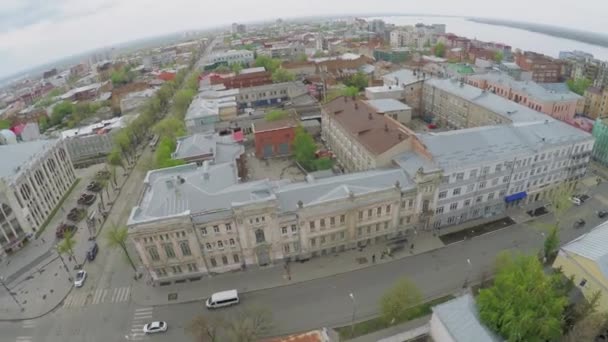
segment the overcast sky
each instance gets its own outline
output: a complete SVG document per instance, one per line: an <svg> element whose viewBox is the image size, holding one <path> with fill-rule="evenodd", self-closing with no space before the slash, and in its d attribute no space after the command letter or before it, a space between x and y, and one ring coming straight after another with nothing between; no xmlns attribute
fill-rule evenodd
<svg viewBox="0 0 608 342"><path fill-rule="evenodd" d="M254 20L316 15L335 15L357 13L397 12L402 13L424 13L490 17L550 24L604 33L608 33L604 17L608 11L608 2L597 0L578 0L575 7L571 0L511 0L498 6L495 1L479 0L427 0L423 1L403 0L226 0L219 1L205 0L0 0L0 77L71 55L112 44L179 31Z"/></svg>

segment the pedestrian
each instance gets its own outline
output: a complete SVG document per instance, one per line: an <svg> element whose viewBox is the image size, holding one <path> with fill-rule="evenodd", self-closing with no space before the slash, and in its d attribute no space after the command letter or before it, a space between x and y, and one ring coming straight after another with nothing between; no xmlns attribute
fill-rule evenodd
<svg viewBox="0 0 608 342"><path fill-rule="evenodd" d="M414 244L412 243L410 247L413 251L414 248Z"/></svg>
<svg viewBox="0 0 608 342"><path fill-rule="evenodd" d="M372 263L375 263L376 261L376 257L374 253L372 256Z"/></svg>
<svg viewBox="0 0 608 342"><path fill-rule="evenodd" d="M45 243L45 239L43 238L41 238L42 242Z"/></svg>

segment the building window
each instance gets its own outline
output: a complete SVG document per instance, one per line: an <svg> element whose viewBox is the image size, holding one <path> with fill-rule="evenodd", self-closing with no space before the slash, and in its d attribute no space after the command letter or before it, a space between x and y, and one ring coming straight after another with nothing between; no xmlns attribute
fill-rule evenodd
<svg viewBox="0 0 608 342"><path fill-rule="evenodd" d="M182 272L181 266L177 265L176 266L172 266L172 273L175 274L181 274Z"/></svg>
<svg viewBox="0 0 608 342"><path fill-rule="evenodd" d="M495 171L496 173L501 172L502 168L502 164L498 164L497 166L496 164Z"/></svg>
<svg viewBox="0 0 608 342"><path fill-rule="evenodd" d="M505 176L504 178L503 176L503 183L505 183L509 181L509 176Z"/></svg>
<svg viewBox="0 0 608 342"><path fill-rule="evenodd" d="M282 235L283 233L284 235L288 233L287 227L285 226L281 228Z"/></svg>
<svg viewBox="0 0 608 342"><path fill-rule="evenodd" d="M479 184L479 189L484 189L486 186L486 181L484 181Z"/></svg>
<svg viewBox="0 0 608 342"><path fill-rule="evenodd" d="M458 202L457 202L450 204L450 210L456 210L458 207Z"/></svg>
<svg viewBox="0 0 608 342"><path fill-rule="evenodd" d="M453 194L454 196L459 195L460 195L461 191L461 188L457 188L453 190Z"/></svg>
<svg viewBox="0 0 608 342"><path fill-rule="evenodd" d="M179 242L180 248L183 256L191 256L192 254L189 244L190 243L186 240Z"/></svg>
<svg viewBox="0 0 608 342"><path fill-rule="evenodd" d="M291 232L293 233L297 232L297 226L294 224L292 224L291 227Z"/></svg>
<svg viewBox="0 0 608 342"><path fill-rule="evenodd" d="M261 229L257 229L255 233L256 241L258 243L264 243L265 241L264 231Z"/></svg>
<svg viewBox="0 0 608 342"><path fill-rule="evenodd" d="M174 246L170 243L164 243L163 246L165 253L166 254L168 258L175 258L176 256L173 247Z"/></svg>
<svg viewBox="0 0 608 342"><path fill-rule="evenodd" d="M214 226L213 227L214 233L219 233L220 231L219 227L220 226L216 225Z"/></svg>
<svg viewBox="0 0 608 342"><path fill-rule="evenodd" d="M488 174L490 170L490 167L486 166L487 167L483 167L482 170L481 175L484 176Z"/></svg>
<svg viewBox="0 0 608 342"><path fill-rule="evenodd" d="M464 201L464 207L466 207L470 206L471 202L471 201L472 200L468 199Z"/></svg>
<svg viewBox="0 0 608 342"><path fill-rule="evenodd" d="M222 261L223 265L228 265L228 260L227 256L222 256Z"/></svg>
<svg viewBox="0 0 608 342"><path fill-rule="evenodd" d="M388 229L389 225L389 223L387 222L384 223L384 228L385 230Z"/></svg>
<svg viewBox="0 0 608 342"><path fill-rule="evenodd" d="M447 221L448 224L452 224L456 222L456 217L454 216L450 217L449 217Z"/></svg>
<svg viewBox="0 0 608 342"><path fill-rule="evenodd" d="M159 261L160 259L156 246L149 246L151 247L147 247L148 254L149 254L152 261Z"/></svg>
<svg viewBox="0 0 608 342"><path fill-rule="evenodd" d="M483 198L483 196L478 196L476 199L476 203L478 203L482 202Z"/></svg>
<svg viewBox="0 0 608 342"><path fill-rule="evenodd" d="M472 192L474 190L475 184L469 184L467 187L467 193L470 192Z"/></svg>
<svg viewBox="0 0 608 342"><path fill-rule="evenodd" d="M199 271L198 270L198 268L196 264L192 263L188 264L187 263L188 270L190 273L195 272Z"/></svg>
<svg viewBox="0 0 608 342"><path fill-rule="evenodd" d="M440 227L441 225L441 220L438 220L433 223L433 227L436 229Z"/></svg>
<svg viewBox="0 0 608 342"><path fill-rule="evenodd" d="M210 243L206 243L206 249L208 250L212 250L212 245Z"/></svg>
<svg viewBox="0 0 608 342"><path fill-rule="evenodd" d="M363 211L359 211L358 217L359 215L359 220L362 220L363 218Z"/></svg>
<svg viewBox="0 0 608 342"><path fill-rule="evenodd" d="M331 216L333 217L330 217L330 226L335 226L335 217Z"/></svg>
<svg viewBox="0 0 608 342"><path fill-rule="evenodd" d="M320 243L321 245L325 244L326 240L326 237L325 236L321 236L320 239Z"/></svg>
<svg viewBox="0 0 608 342"><path fill-rule="evenodd" d="M488 198L486 199L490 200L493 200L494 198L494 192L492 192L488 194Z"/></svg>
<svg viewBox="0 0 608 342"><path fill-rule="evenodd" d="M156 272L157 276L162 277L166 276L167 274L166 270L163 268L159 268L155 269L155 274Z"/></svg>
<svg viewBox="0 0 608 342"><path fill-rule="evenodd" d="M316 246L316 240L315 238L311 238L310 240L310 244L312 247Z"/></svg>
<svg viewBox="0 0 608 342"><path fill-rule="evenodd" d="M389 214L390 214L391 209L391 205L387 205L386 208L386 213Z"/></svg>
<svg viewBox="0 0 608 342"><path fill-rule="evenodd" d="M223 241L219 240L218 242L217 240L217 245L219 249L223 249L224 245L223 247Z"/></svg>
<svg viewBox="0 0 608 342"><path fill-rule="evenodd" d="M290 248L289 244L285 244L284 247L284 252L286 253L290 253Z"/></svg>
<svg viewBox="0 0 608 342"><path fill-rule="evenodd" d="M226 231L231 231L232 229L231 225L230 223L226 223L225 226Z"/></svg>
<svg viewBox="0 0 608 342"><path fill-rule="evenodd" d="M340 224L344 224L345 222L345 215L340 215Z"/></svg>
<svg viewBox="0 0 608 342"><path fill-rule="evenodd" d="M425 200L423 201L422 210L425 212L429 210L429 200Z"/></svg>
<svg viewBox="0 0 608 342"><path fill-rule="evenodd" d="M380 207L378 207L377 210L377 216L380 216L382 212L382 208Z"/></svg>
<svg viewBox="0 0 608 342"><path fill-rule="evenodd" d="M464 173L462 172L458 173L456 175L456 180L458 181L462 181L464 178Z"/></svg>
<svg viewBox="0 0 608 342"><path fill-rule="evenodd" d="M373 213L372 209L368 209L368 211L367 216L370 217L371 217Z"/></svg>
<svg viewBox="0 0 608 342"><path fill-rule="evenodd" d="M207 235L207 231L206 227L204 227L200 229L202 235Z"/></svg>
<svg viewBox="0 0 608 342"><path fill-rule="evenodd" d="M325 219L323 218L321 219L320 220L320 225L321 229L325 228Z"/></svg>
<svg viewBox="0 0 608 342"><path fill-rule="evenodd" d="M315 231L315 221L310 221L309 223L310 231L313 232Z"/></svg>
<svg viewBox="0 0 608 342"><path fill-rule="evenodd" d="M411 208L413 207L414 201L413 199L409 199L408 203L408 207Z"/></svg>
<svg viewBox="0 0 608 342"><path fill-rule="evenodd" d="M469 174L469 178L473 178L477 176L477 169L473 170L471 170Z"/></svg>
<svg viewBox="0 0 608 342"><path fill-rule="evenodd" d="M444 191L440 192L438 196L440 198L438 199L443 199L447 197L447 191Z"/></svg>
<svg viewBox="0 0 608 342"><path fill-rule="evenodd" d="M233 254L233 259L234 263L239 263L239 258L238 254Z"/></svg>
<svg viewBox="0 0 608 342"><path fill-rule="evenodd" d="M213 256L212 258L211 256L210 261L212 267L217 267L217 262L215 258Z"/></svg>
<svg viewBox="0 0 608 342"><path fill-rule="evenodd" d="M443 213L444 209L444 208L442 205L441 207L437 207L435 213L435 214L439 214Z"/></svg>

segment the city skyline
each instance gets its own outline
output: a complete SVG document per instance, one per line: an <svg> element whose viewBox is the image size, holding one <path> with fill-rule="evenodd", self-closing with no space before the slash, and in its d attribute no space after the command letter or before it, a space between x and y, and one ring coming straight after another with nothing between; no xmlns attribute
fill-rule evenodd
<svg viewBox="0 0 608 342"><path fill-rule="evenodd" d="M191 0L177 0L170 3L156 2L151 7L149 1L139 0L124 2L116 0L93 0L85 2L70 0L63 0L51 3L37 0L18 1L11 0L0 3L0 77L5 77L56 60L103 47L182 31L202 29L238 22L269 20L279 17L292 18L297 16L334 15L352 15L370 13L368 2L354 2L336 1L329 4L314 0L304 3L290 0L277 3L265 0L254 5L237 0L214 4L213 15L207 16L208 12L204 3ZM459 3L459 7L450 7L438 1L426 2L422 4L398 4L385 0L374 3L374 13L427 13L435 15L475 16L505 19L517 18L522 21L530 21L543 24L550 24L561 20L563 6L554 2L544 4L545 0L535 3L531 9L538 9L519 13L517 3L497 14L491 5L477 0L467 0L465 4ZM571 21L562 26L595 32L603 33L600 15L603 11L597 9L600 4L584 1L569 12ZM528 3L518 0L522 6L531 7ZM142 6L146 6L145 15L141 11ZM271 17L267 9L273 7ZM184 7L192 10L183 11Z"/></svg>

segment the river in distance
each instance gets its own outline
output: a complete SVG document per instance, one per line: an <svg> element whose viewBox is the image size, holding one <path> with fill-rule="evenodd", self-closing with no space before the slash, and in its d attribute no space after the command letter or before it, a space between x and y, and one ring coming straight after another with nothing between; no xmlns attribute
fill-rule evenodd
<svg viewBox="0 0 608 342"><path fill-rule="evenodd" d="M568 39L560 38L539 33L503 26L499 26L480 23L469 21L464 18L454 17L418 16L394 16L390 17L368 18L371 19L381 19L388 23L398 25L415 25L416 23L431 24L446 24L446 32L473 39L475 38L484 41L497 42L506 44L511 46L513 51L518 48L522 50L533 51L557 58L560 51L580 50L591 53L598 59L603 60L608 60L608 48Z"/></svg>

